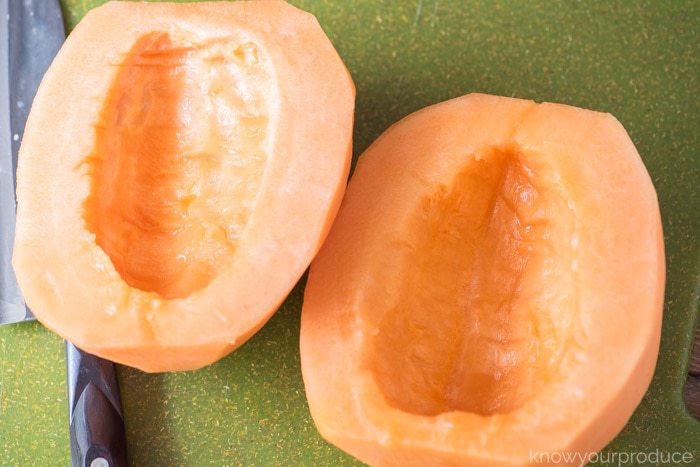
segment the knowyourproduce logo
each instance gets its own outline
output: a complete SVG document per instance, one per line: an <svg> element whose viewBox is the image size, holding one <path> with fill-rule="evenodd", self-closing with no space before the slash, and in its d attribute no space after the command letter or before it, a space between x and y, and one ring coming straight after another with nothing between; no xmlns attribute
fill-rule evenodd
<svg viewBox="0 0 700 467"><path fill-rule="evenodd" d="M661 450L632 452L619 451L605 452L591 452L587 453L559 451L545 452L533 451L531 448L529 458L530 464L563 465L599 465L616 466L633 465L637 466L648 465L671 465L675 466L695 464L695 457L693 453L688 451L683 452L679 451L670 452Z"/></svg>

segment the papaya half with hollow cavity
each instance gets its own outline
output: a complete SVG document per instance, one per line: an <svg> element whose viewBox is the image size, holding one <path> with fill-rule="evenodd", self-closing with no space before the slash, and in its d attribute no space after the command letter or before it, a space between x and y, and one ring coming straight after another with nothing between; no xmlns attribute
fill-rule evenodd
<svg viewBox="0 0 700 467"><path fill-rule="evenodd" d="M13 265L28 306L43 324L82 349L102 357L151 372L195 369L216 361L242 344L269 319L307 268L329 230L344 192L350 165L355 88L346 67L314 17L280 0L252 2L166 3L111 2L90 11L70 35L43 79L30 113L20 150L17 178L18 209Z"/></svg>
<svg viewBox="0 0 700 467"><path fill-rule="evenodd" d="M332 230L311 266L303 303L300 343L302 372L310 411L321 434L331 442L370 465L421 466L529 465L532 461L580 464L614 438L639 404L651 381L659 347L665 280L664 244L657 196L646 167L622 125L611 115L564 105L472 94L422 109L390 127L360 156Z"/></svg>

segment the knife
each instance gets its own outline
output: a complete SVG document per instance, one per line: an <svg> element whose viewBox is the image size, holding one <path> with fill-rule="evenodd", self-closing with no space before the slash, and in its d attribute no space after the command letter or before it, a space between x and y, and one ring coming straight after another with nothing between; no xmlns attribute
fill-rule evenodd
<svg viewBox="0 0 700 467"><path fill-rule="evenodd" d="M23 298L11 265L16 213L16 200L15 196L17 157L23 131L33 98L44 74L65 39L63 19L58 0L8 0L0 3L0 324L8 324L34 319ZM124 425L115 364L87 353L66 342L66 356L71 455L72 465L88 467L127 466L126 441Z"/></svg>

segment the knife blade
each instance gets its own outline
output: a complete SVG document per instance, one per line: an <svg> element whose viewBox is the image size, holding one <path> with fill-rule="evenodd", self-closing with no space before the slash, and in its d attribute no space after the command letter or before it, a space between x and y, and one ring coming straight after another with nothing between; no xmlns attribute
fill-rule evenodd
<svg viewBox="0 0 700 467"><path fill-rule="evenodd" d="M16 212L16 172L19 148L25 125L34 96L42 78L65 38L62 14L58 0L11 0L0 5L0 313L0 324L14 323L34 318L24 301L11 264ZM72 465L98 467L127 465L126 440L116 369L113 363L89 354L66 342L67 383L69 406L69 428Z"/></svg>
<svg viewBox="0 0 700 467"><path fill-rule="evenodd" d="M32 317L27 310L11 265L11 258L14 239L16 206L15 191L15 173L17 158L14 150L12 122L10 117L11 99L9 66L10 62L10 35L9 26L10 4L3 1L0 7L0 63L2 67L0 74L0 324L18 322ZM20 138L19 133L16 138Z"/></svg>

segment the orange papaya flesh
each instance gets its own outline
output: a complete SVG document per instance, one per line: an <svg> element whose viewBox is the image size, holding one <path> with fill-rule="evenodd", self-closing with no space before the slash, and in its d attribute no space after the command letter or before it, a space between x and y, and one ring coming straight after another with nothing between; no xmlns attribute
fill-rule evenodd
<svg viewBox="0 0 700 467"><path fill-rule="evenodd" d="M350 74L315 18L284 1L258 2L164 3L111 2L90 11L71 33L41 83L29 116L20 151L17 178L18 211L13 265L28 306L44 325L92 354L151 372L198 369L232 352L264 325L300 278L328 232L342 197L349 172L355 90Z"/></svg>
<svg viewBox="0 0 700 467"><path fill-rule="evenodd" d="M534 452L568 454L573 464L605 447L624 426L646 392L654 371L659 345L665 281L664 243L656 191L640 156L621 124L612 115L561 105L471 93L421 110L394 124L360 156L332 230L311 266L303 304L300 341L302 370L310 411L322 437L370 465L528 465Z"/></svg>

